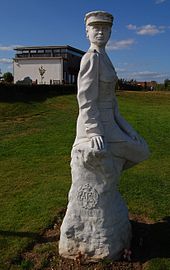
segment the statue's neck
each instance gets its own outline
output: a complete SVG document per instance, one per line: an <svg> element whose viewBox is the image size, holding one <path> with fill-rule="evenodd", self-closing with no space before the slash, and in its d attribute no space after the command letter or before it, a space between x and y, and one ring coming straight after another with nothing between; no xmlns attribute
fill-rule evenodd
<svg viewBox="0 0 170 270"><path fill-rule="evenodd" d="M105 54L106 54L105 47L105 46L100 47L94 44L91 44L90 49L91 50L95 50L100 53Z"/></svg>

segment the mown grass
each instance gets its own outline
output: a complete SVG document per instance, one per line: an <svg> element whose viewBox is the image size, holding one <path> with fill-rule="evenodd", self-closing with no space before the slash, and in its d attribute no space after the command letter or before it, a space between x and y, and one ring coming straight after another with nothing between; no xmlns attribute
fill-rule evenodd
<svg viewBox="0 0 170 270"><path fill-rule="evenodd" d="M121 190L128 202L131 212L145 215L155 220L156 220L169 215L169 209L170 189L169 181L170 171L169 167L170 155L169 156L170 142L169 136L170 128L170 112L169 108L170 102L170 97L169 93L156 93L146 92L145 94L141 93L132 94L126 93L120 97L120 105L123 115L129 120L138 131L147 141L149 145L151 153L150 159L142 163L125 173L122 179L121 186Z"/></svg>
<svg viewBox="0 0 170 270"><path fill-rule="evenodd" d="M31 243L37 239L38 233L48 226L52 223L60 208L65 207L67 203L67 193L69 189L71 180L69 163L71 147L75 136L75 129L77 113L77 104L75 95L67 95L48 98L41 102L28 101L30 102L0 103L0 181L0 269L7 270L10 265L12 259L17 259L18 254ZM117 92L121 112L126 118L140 133L147 141L150 147L151 155L150 159L123 173L120 185L120 189L123 196L127 202L130 212L137 215L141 215L156 221L168 216L169 214L170 187L169 182L169 151L170 147L169 134L170 129L169 116L170 95L166 92L157 93L153 92ZM170 262L166 259L159 259L157 265L166 264L170 267ZM156 262L151 260L150 269L164 269L162 268L155 268Z"/></svg>

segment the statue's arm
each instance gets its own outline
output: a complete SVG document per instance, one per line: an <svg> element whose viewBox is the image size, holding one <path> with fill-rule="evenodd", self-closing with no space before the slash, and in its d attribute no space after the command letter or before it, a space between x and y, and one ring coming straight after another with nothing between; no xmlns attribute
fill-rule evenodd
<svg viewBox="0 0 170 270"><path fill-rule="evenodd" d="M99 79L99 54L92 52L87 52L82 59L79 73L78 78L78 92L77 96L79 107L80 113L84 123L87 136L90 138L92 147L97 150L100 150L104 148L104 141L103 139L104 133L102 124L100 120L100 115L97 104L98 95Z"/></svg>

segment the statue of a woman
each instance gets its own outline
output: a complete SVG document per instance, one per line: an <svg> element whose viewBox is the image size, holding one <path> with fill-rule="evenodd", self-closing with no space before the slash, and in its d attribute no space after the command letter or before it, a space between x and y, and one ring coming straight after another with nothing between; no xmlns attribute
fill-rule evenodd
<svg viewBox="0 0 170 270"><path fill-rule="evenodd" d="M72 185L69 194L69 201L66 214L61 227L61 231L59 247L59 252L61 256L69 258L75 258L79 253L88 261L96 261L106 258L118 259L124 250L130 248L131 234L131 228L128 216L127 208L117 189L121 172L148 158L149 152L146 142L144 140L119 113L118 106L115 94L115 87L117 80L117 76L114 68L110 60L105 51L105 47L110 37L113 18L111 14L101 11L96 11L86 14L85 19L87 36L90 41L90 48L82 59L78 79L78 93L77 97L79 106L79 114L77 122L77 132L72 151L72 158L71 162L72 174Z"/></svg>

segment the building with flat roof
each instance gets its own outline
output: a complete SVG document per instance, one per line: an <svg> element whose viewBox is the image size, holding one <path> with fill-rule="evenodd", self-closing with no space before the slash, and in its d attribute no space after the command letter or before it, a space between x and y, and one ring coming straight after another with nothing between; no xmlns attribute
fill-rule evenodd
<svg viewBox="0 0 170 270"><path fill-rule="evenodd" d="M13 67L14 83L17 83L19 81L23 81L24 79L29 77L32 81L32 83L43 84L76 84L81 59L85 52L70 46L66 45L67 46L42 46L22 47L18 47L14 49L16 52L15 57L13 60Z"/></svg>

